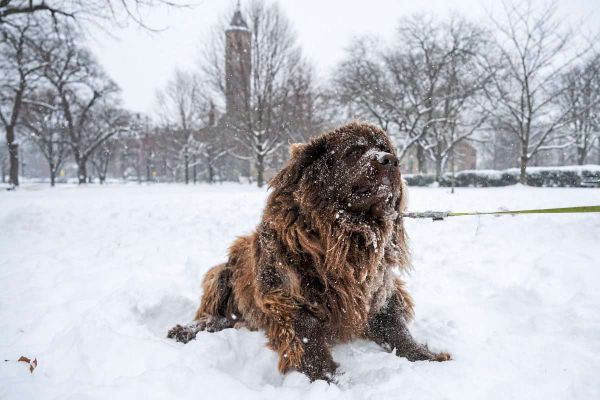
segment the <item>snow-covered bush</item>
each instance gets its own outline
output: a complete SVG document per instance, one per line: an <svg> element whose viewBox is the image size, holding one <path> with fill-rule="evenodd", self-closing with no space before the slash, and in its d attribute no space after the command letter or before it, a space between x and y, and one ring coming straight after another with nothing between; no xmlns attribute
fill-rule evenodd
<svg viewBox="0 0 600 400"><path fill-rule="evenodd" d="M494 187L501 186L505 186L517 183L519 177L506 171L488 170L467 170L455 173L455 186L464 187L486 187L490 186ZM444 174L440 183L441 186L452 186L452 175L448 173Z"/></svg>
<svg viewBox="0 0 600 400"><path fill-rule="evenodd" d="M404 174L402 175L408 186L427 186L431 184L435 181L435 175L429 174Z"/></svg>
<svg viewBox="0 0 600 400"><path fill-rule="evenodd" d="M540 167L531 167L527 169L528 185L540 187L600 187L600 165L586 165L582 166ZM454 177L455 187L494 187L512 185L519 182L519 168L513 168L505 170L468 170L457 172ZM409 186L427 186L433 182L435 176L426 174L408 174L403 176ZM451 173L445 173L440 180L440 185L448 187L452 185L452 177Z"/></svg>
<svg viewBox="0 0 600 400"><path fill-rule="evenodd" d="M531 167L527 169L528 183L529 186L547 187L600 187L600 165L584 165L582 166L543 167ZM510 173L518 176L518 169L515 168L507 170Z"/></svg>

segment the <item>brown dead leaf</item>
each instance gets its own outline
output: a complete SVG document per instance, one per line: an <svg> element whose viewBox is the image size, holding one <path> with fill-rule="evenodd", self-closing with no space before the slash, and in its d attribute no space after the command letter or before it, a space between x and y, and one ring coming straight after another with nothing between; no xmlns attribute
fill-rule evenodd
<svg viewBox="0 0 600 400"><path fill-rule="evenodd" d="M16 361L20 362L24 362L29 364L29 369L32 374L38 364L37 358L34 358L33 361L29 358L24 356L22 356Z"/></svg>
<svg viewBox="0 0 600 400"><path fill-rule="evenodd" d="M34 370L37 366L38 365L37 358L33 358L35 359L30 363L30 371L32 374Z"/></svg>

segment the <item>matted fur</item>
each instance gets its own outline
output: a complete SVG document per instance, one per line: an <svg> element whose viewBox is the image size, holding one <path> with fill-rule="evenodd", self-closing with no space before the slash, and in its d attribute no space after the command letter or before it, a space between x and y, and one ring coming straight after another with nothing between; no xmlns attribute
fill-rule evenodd
<svg viewBox="0 0 600 400"><path fill-rule="evenodd" d="M308 144L291 145L289 161L270 183L271 190L261 221L254 233L237 239L230 248L228 261L211 269L204 278L202 303L196 314L194 330L216 330L236 326L264 330L271 348L279 353L279 370L299 369L313 379L328 379L336 368L327 347L356 338L370 338L383 345L393 348L408 346L417 359L446 359L413 342L404 325L414 316L412 299L394 269L405 270L410 266L406 234L401 215L406 206L407 194L398 170L394 147L385 133L376 127L368 124L354 122L314 138ZM168 334L184 342L193 337L188 328L178 326ZM389 324L400 324L408 336L395 337Z"/></svg>

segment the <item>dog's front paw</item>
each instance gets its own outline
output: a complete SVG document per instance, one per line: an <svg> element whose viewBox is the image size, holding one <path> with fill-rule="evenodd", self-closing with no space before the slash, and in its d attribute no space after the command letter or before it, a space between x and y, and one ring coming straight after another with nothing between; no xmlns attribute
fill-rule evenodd
<svg viewBox="0 0 600 400"><path fill-rule="evenodd" d="M452 359L450 354L447 352L441 352L436 354L434 352L434 357L430 360L439 362L448 361Z"/></svg>
<svg viewBox="0 0 600 400"><path fill-rule="evenodd" d="M167 338L171 338L183 343L187 343L196 337L197 331L195 327L187 326L182 326L178 324L174 328L170 329L167 335Z"/></svg>
<svg viewBox="0 0 600 400"><path fill-rule="evenodd" d="M317 358L304 359L300 368L299 371L307 375L311 382L318 380L323 380L329 383L335 383L335 378L338 364L329 357L325 356Z"/></svg>
<svg viewBox="0 0 600 400"><path fill-rule="evenodd" d="M396 350L396 355L406 357L410 361L435 361L439 362L451 360L451 355L447 352L443 352L437 353L433 352L429 349L427 345L421 345L417 344L412 347L407 348L399 346Z"/></svg>

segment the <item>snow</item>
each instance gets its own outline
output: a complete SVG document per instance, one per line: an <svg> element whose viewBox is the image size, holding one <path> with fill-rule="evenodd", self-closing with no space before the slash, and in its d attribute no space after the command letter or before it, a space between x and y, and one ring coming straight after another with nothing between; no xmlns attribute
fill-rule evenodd
<svg viewBox="0 0 600 400"><path fill-rule="evenodd" d="M199 301L201 276L209 267L224 260L227 248L236 236L250 231L258 221L267 191L243 185L190 186L172 185L140 186L132 184L82 188L65 186L52 189L35 185L0 194L0 356L10 361L0 363L0 398L5 399L307 399L435 399L600 399L600 307L598 239L600 235L600 214L449 218L445 221L407 220L406 225L412 241L414 268L407 284L416 301L416 320L411 327L414 335L435 350L449 350L454 360L445 363L411 362L387 353L373 343L361 341L335 347L333 356L341 366L337 384L311 383L300 373L278 374L276 354L266 348L262 333L230 329L217 333L202 333L186 346L164 338L172 324L189 322ZM410 211L519 209L600 204L600 189L533 188L518 185L500 188L458 188L453 196L445 188L410 188ZM15 362L21 355L39 360L39 366L30 374L27 364Z"/></svg>

